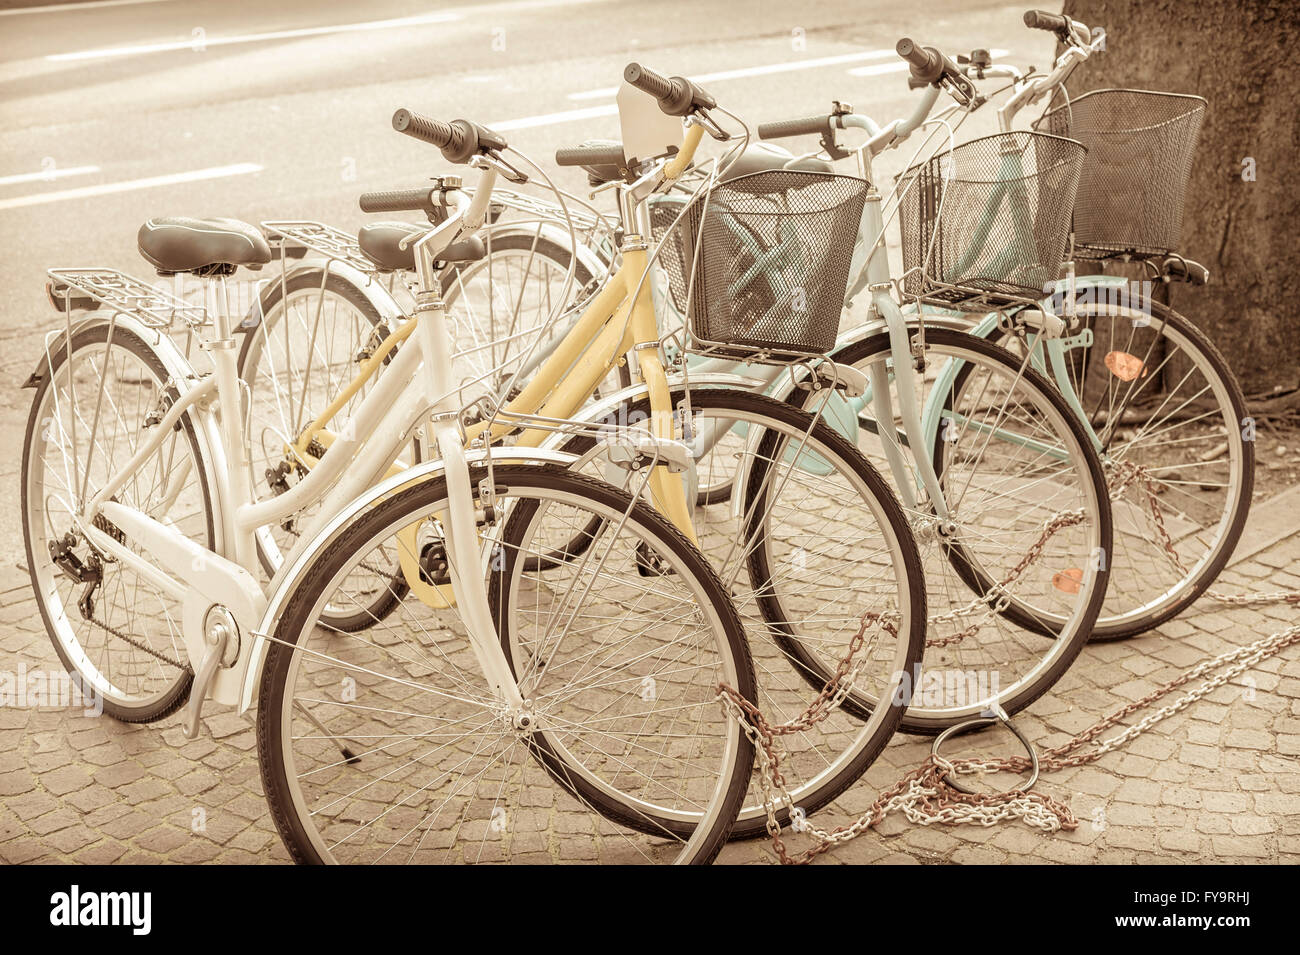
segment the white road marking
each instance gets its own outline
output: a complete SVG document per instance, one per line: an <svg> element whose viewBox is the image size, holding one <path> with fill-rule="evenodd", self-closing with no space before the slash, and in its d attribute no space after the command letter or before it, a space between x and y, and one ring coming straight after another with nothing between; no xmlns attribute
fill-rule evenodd
<svg viewBox="0 0 1300 955"><path fill-rule="evenodd" d="M393 19L222 37L203 37L163 43L80 51L47 55L45 59L51 61L66 61L125 56L221 46L351 32L370 31L448 22L461 19L459 15L442 12Z"/></svg>
<svg viewBox="0 0 1300 955"><path fill-rule="evenodd" d="M98 172L100 167L93 165L75 167L57 168L46 171L0 177L0 186L36 181L47 181L79 175L83 175Z"/></svg>
<svg viewBox="0 0 1300 955"><path fill-rule="evenodd" d="M618 114L617 105L593 107L485 124L491 129L500 132L544 126Z"/></svg>
<svg viewBox="0 0 1300 955"><path fill-rule="evenodd" d="M909 64L902 61L894 63L887 63L855 68L846 72L853 76L870 76L891 74L905 71L909 69Z"/></svg>
<svg viewBox="0 0 1300 955"><path fill-rule="evenodd" d="M90 197L184 183L260 172L264 167L253 163L240 163L232 165L197 170L188 172L113 183L109 183L15 198L0 200L0 209L23 207L73 199Z"/></svg>
<svg viewBox="0 0 1300 955"><path fill-rule="evenodd" d="M898 62L853 68L848 70L849 75L858 76L867 76L880 75L904 71L909 68L907 63L900 60ZM990 50L991 59L996 59L1006 56L1010 51L1000 49Z"/></svg>
<svg viewBox="0 0 1300 955"><path fill-rule="evenodd" d="M94 0L94 2L76 2L0 10L0 16L46 13L101 8L149 3L172 2L172 0Z"/></svg>
<svg viewBox="0 0 1300 955"><path fill-rule="evenodd" d="M695 82L705 83L766 74L831 66L868 59L879 59L896 55L894 50L875 50L865 52L725 71L691 77ZM606 106L590 107L486 124L489 128L502 132L546 126L613 115L617 115L617 107L612 104ZM859 76L883 75L906 71L909 65L901 59L895 62L856 67L847 71L850 75ZM569 99L588 99L616 95L617 87L569 94ZM990 55L996 58L1007 55L1007 50L992 50Z"/></svg>
<svg viewBox="0 0 1300 955"><path fill-rule="evenodd" d="M862 52L743 68L698 75L689 77L693 81L703 83L818 68L868 60L881 59L897 54L892 50L872 50ZM617 93L618 86L567 94L569 99L579 100L614 97Z"/></svg>

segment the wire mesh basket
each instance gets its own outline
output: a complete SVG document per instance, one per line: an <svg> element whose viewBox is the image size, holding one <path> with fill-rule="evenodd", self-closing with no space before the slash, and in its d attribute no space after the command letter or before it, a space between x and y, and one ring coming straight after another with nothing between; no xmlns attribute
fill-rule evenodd
<svg viewBox="0 0 1300 955"><path fill-rule="evenodd" d="M1046 112L1035 124L1035 129L1081 141L1088 149L1074 209L1075 254L1082 258L1108 258L1120 255L1143 257L1166 254L1178 248L1181 234L1185 194L1207 102L1199 96L1126 89L1107 89L1090 92Z"/></svg>
<svg viewBox="0 0 1300 955"><path fill-rule="evenodd" d="M670 194L652 198L648 204L652 236L661 249L657 262L667 277L667 292L675 309L684 316L687 306L688 277L690 261L685 252L690 243L684 238L685 228L672 229L679 216L690 202L689 197Z"/></svg>
<svg viewBox="0 0 1300 955"><path fill-rule="evenodd" d="M1065 250L1085 149L1080 143L1061 137L1018 130L972 140L907 169L897 180L904 269L904 291L909 295L959 308L981 308L1003 302L1036 300L1058 275Z"/></svg>
<svg viewBox="0 0 1300 955"><path fill-rule="evenodd" d="M687 204L678 227L662 237L661 266L667 274L670 296L679 309L688 313L693 349L746 360L782 360L832 351L838 334L853 246L859 229L868 183L856 177L810 172L777 170L757 172L724 182ZM670 225L682 207L669 201L652 209L652 226L656 232Z"/></svg>

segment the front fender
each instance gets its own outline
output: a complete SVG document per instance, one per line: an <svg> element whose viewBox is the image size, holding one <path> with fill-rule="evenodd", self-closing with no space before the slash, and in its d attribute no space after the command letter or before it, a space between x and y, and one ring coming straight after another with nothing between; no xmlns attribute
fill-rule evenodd
<svg viewBox="0 0 1300 955"><path fill-rule="evenodd" d="M440 459L414 466L381 482L353 501L325 525L315 537L298 543L267 588L268 602L259 625L253 635L254 641L244 676L238 712L243 713L252 705L260 680L270 642L269 635L273 632L284 609L297 586L319 558L339 537L356 516L395 491L418 482L437 479L444 471L444 462ZM570 466L577 458L573 455L550 450L525 448L496 448L467 451L466 456L471 466L486 459L490 453L494 463L549 463Z"/></svg>

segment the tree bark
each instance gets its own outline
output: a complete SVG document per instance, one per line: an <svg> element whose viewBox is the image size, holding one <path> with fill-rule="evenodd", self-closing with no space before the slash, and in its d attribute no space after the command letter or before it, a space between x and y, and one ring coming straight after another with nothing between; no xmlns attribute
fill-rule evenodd
<svg viewBox="0 0 1300 955"><path fill-rule="evenodd" d="M1207 287L1174 286L1172 306L1189 317L1217 343L1248 394L1300 388L1300 245L1295 234L1300 221L1300 73L1294 56L1300 42L1300 5L1293 0L1066 0L1064 13L1107 34L1107 47L1078 69L1068 84L1072 96L1094 88L1132 88L1199 94L1209 101L1187 195L1180 253L1209 267L1212 281ZM1253 166L1254 181L1243 175Z"/></svg>

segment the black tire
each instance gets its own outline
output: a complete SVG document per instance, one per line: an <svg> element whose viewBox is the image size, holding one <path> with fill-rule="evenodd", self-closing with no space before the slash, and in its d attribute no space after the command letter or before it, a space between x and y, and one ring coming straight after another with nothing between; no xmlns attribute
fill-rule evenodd
<svg viewBox="0 0 1300 955"><path fill-rule="evenodd" d="M696 499L697 506L703 507L727 503L731 498L734 488L734 483L729 481L721 484L697 491Z"/></svg>
<svg viewBox="0 0 1300 955"><path fill-rule="evenodd" d="M1198 351L1226 391L1227 407L1220 406L1220 410L1235 426L1225 430L1239 453L1238 496L1230 505L1224 533L1217 540L1212 554L1193 571L1190 585L1175 599L1127 621L1108 614L1105 604L1093 631L1092 640L1101 642L1128 638L1148 631L1176 617L1193 604L1209 588L1228 563L1245 527L1252 499L1255 463L1255 450L1253 441L1239 439L1248 411L1243 393L1233 371L1212 341L1191 321L1172 309L1155 302L1150 302L1152 325L1164 334L1167 326L1186 341L1182 348ZM1091 306L1085 303L1078 307L1085 317Z"/></svg>
<svg viewBox="0 0 1300 955"><path fill-rule="evenodd" d="M338 535L301 579L276 626L277 639L268 651L260 687L257 732L263 782L274 821L294 861L302 863L323 863L296 812L287 809L293 804L284 757L281 714L296 641L306 629L312 608L324 597L322 591L347 565L349 558L387 528L405 525L413 514L426 514L446 499L446 481L440 475L403 490L360 515ZM604 483L555 465L527 466L501 464L493 468L493 478L503 495L510 489L540 488L571 494L629 514L641 533L678 559L700 584L723 627L726 651L733 659L740 693L748 700L755 696L754 676L743 627L729 596L703 555L649 506ZM753 761L753 747L743 733L737 732L737 756L710 832L702 837L692 863L707 864L721 851L744 800ZM596 811L620 825L643 830L644 824L628 814L625 805L596 790L582 792ZM573 792L549 739L531 745L532 753L560 785ZM489 595L494 614L507 613L498 582L508 575L492 572ZM515 505L506 521L520 531L527 522L527 505ZM487 476L486 469L472 473L473 484Z"/></svg>
<svg viewBox="0 0 1300 955"><path fill-rule="evenodd" d="M53 636L58 625L43 594L44 586L38 576L38 561L33 546L34 529L31 522L32 457L43 401L62 367L68 360L67 338L60 338L49 361L43 364L43 376L36 388L24 438L21 480L21 510L28 570L42 619L61 663L86 688L95 683L80 674L62 641ZM144 703L136 705L119 703L103 695L103 712L119 721L131 723L153 722L169 715L188 701L194 673L190 667L180 671L170 686ZM184 438L194 462L203 505L206 540L199 541L209 548L215 547L215 522L211 495L193 422L188 414L180 418L176 428ZM148 368L160 388L169 378L169 373L152 348L132 332L119 327L113 330L112 348L125 348ZM94 324L73 334L71 346L74 356L84 348L104 349L109 331L108 324ZM49 559L47 554L40 554L42 562Z"/></svg>
<svg viewBox="0 0 1300 955"><path fill-rule="evenodd" d="M926 629L924 572L907 519L892 489L860 452L822 420L810 428L812 416L792 405L754 392L705 386L690 389L690 403L694 411L741 412L779 422L810 435L819 445L818 455L834 456L865 485L882 509L903 558L911 614L906 671L910 674L921 660ZM770 483L766 478L781 454L779 444L786 436L768 429L760 440L745 487L744 512L751 515L745 538L755 541L745 562L759 607L773 641L807 685L818 691L833 677L833 669L823 657L802 643L772 587L774 575L762 525ZM849 762L815 787L797 793L798 806L810 814L827 805L855 783L875 760L906 717L902 706L887 705L885 716L869 740L862 742ZM733 838L760 837L766 833L766 816L745 812L733 828ZM874 707L851 693L841 705L845 712L862 721L872 718ZM564 451L582 456L595 446L594 437L578 434L563 446ZM628 405L628 416L649 412L648 397ZM674 408L687 396L685 386L670 385ZM788 810L782 808L777 818L783 822L788 819Z"/></svg>
<svg viewBox="0 0 1300 955"><path fill-rule="evenodd" d="M973 335L927 326L925 336L928 344L960 347L982 356L987 361L1007 367L1025 379L1066 423L1073 441L1080 447L1093 486L1102 495L1097 510L1100 547L1108 555L1113 542L1113 525L1103 469L1085 428L1054 386L1031 368L1026 367L1005 349ZM1071 641L1041 675L1014 695L999 701L1009 715L1022 710L1048 691L1070 666L1089 639L1105 598L1109 564L1097 571L1097 585L1092 587ZM994 582L960 544L945 542L944 553L959 579L975 594L986 594ZM844 347L832 356L836 362L854 366L891 353L888 332L881 332ZM1005 619L1029 631L1056 641L1059 630L1019 602L1013 599L1000 613ZM948 720L934 719L920 720L911 712L903 717L902 729L916 734L934 734L965 721L966 717ZM938 477L943 483L941 435L936 435L935 447L930 449ZM967 366L960 374L969 374L973 366Z"/></svg>

